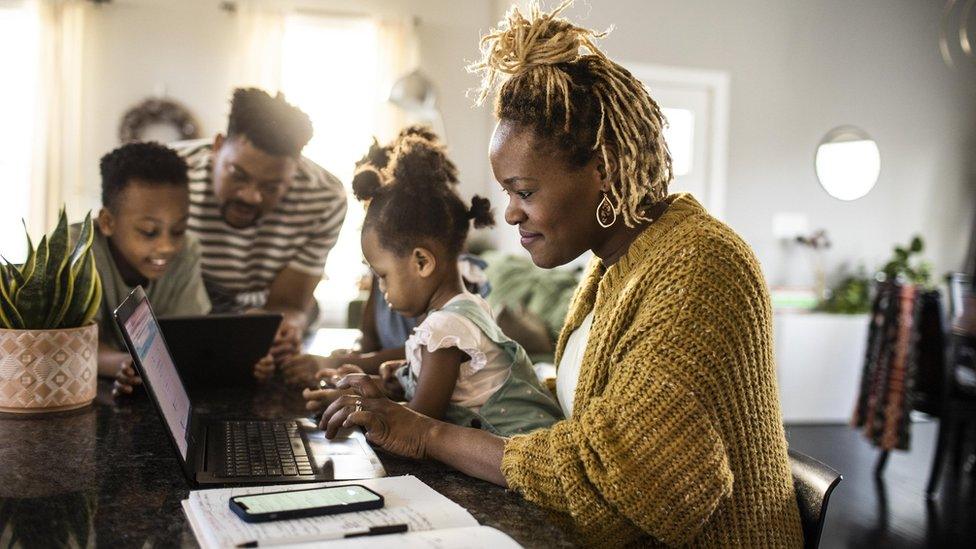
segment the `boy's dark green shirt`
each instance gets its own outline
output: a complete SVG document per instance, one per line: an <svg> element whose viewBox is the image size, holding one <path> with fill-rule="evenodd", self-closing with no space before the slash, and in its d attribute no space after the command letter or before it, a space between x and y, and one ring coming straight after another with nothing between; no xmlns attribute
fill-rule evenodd
<svg viewBox="0 0 976 549"><path fill-rule="evenodd" d="M184 246L174 258L162 277L148 284L145 291L157 316L206 314L210 312L211 305L201 277L199 242L188 234ZM121 351L125 346L112 314L133 288L125 283L111 254L107 237L101 234L96 225L93 247L96 267L102 282L103 296L96 317L99 328L99 340ZM80 224L71 225L72 241L76 240L80 230Z"/></svg>

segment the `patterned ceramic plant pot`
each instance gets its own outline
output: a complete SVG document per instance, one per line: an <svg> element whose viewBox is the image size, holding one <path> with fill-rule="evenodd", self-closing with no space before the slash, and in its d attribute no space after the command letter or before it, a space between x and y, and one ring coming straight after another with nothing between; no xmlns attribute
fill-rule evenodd
<svg viewBox="0 0 976 549"><path fill-rule="evenodd" d="M22 330L0 329L0 412L27 413L51 412L79 408L92 402L96 394L97 372L97 325L93 323L79 328L46 330Z"/></svg>

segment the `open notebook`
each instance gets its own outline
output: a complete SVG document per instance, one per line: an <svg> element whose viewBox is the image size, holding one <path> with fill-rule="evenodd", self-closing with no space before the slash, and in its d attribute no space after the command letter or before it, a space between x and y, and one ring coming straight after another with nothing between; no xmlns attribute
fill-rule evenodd
<svg viewBox="0 0 976 549"><path fill-rule="evenodd" d="M480 525L466 510L410 475L357 481L345 481L313 484L194 490L182 504L194 534L203 549L232 548L239 543L255 540L266 541L295 536L405 523L411 529L407 533L329 541L329 547L346 548L385 548L393 546L438 548L490 548L495 549L518 548L519 544L500 531ZM386 507L380 509L335 515L257 523L245 523L228 508L228 500L237 495L352 483L361 484L383 495ZM319 542L300 545L306 547L323 544Z"/></svg>

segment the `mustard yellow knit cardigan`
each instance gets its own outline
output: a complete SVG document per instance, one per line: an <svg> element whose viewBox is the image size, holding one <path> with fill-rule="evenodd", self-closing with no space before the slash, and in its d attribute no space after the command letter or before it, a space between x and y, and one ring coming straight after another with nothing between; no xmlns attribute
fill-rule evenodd
<svg viewBox="0 0 976 549"><path fill-rule="evenodd" d="M512 438L505 445L502 470L509 485L529 500L558 512L589 544L609 546L657 544L726 547L801 547L802 535L789 465L775 378L771 330L771 311L766 284L751 249L729 228L712 217L688 194L670 196L671 206L634 241L624 257L607 269L595 258L575 295L557 349L557 363L569 335L592 309L595 314L579 375L572 418L531 434Z"/></svg>

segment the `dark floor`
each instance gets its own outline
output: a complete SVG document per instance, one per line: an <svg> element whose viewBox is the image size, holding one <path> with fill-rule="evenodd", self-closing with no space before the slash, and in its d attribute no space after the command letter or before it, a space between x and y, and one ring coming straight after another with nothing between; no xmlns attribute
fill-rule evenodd
<svg viewBox="0 0 976 549"><path fill-rule="evenodd" d="M830 498L821 548L857 548L976 547L976 502L972 494L969 474L954 474L950 458L943 473L942 487L936 499L929 506L924 494L929 475L938 425L937 421L913 423L911 451L891 453L882 481L876 483L873 471L879 452L868 444L860 432L843 425L815 426L787 426L787 434L791 447L830 465L842 473L844 478Z"/></svg>

